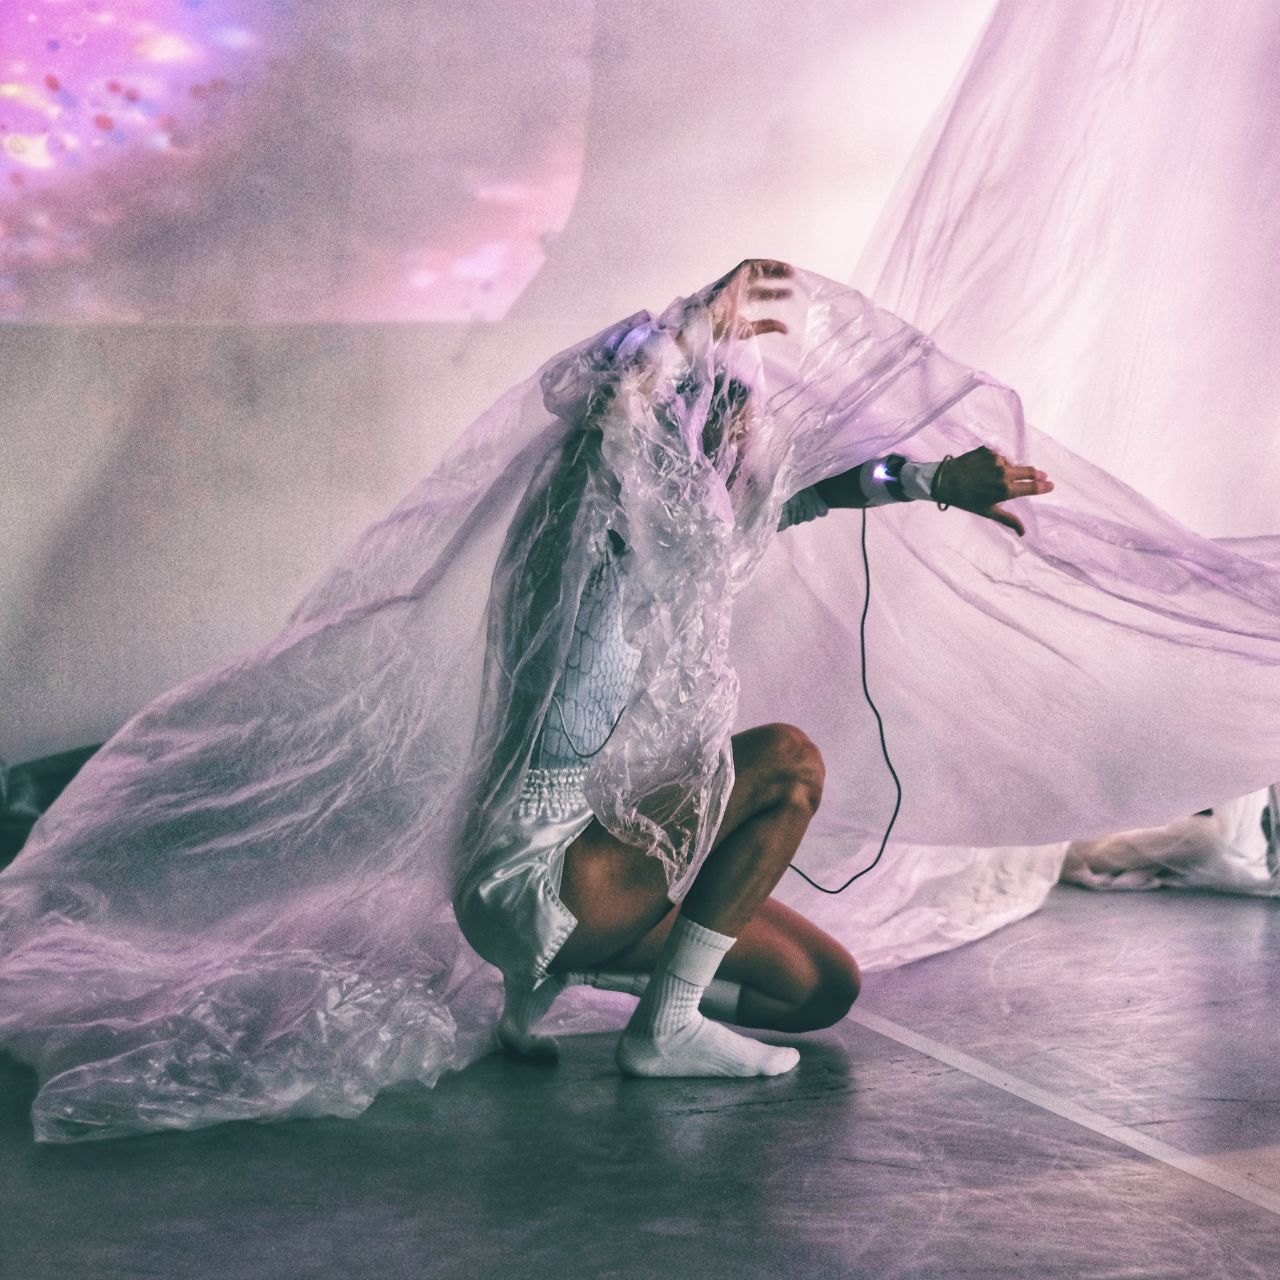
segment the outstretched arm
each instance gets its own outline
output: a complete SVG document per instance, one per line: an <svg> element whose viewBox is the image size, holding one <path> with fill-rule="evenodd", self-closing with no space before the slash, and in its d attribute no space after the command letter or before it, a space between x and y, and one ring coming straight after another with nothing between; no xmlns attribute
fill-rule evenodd
<svg viewBox="0 0 1280 1280"><path fill-rule="evenodd" d="M1014 464L984 445L962 455L937 463L921 465L908 462L894 476L894 464L883 458L818 482L814 487L829 507L865 507L926 496L944 505L952 505L1000 523L1021 536L1026 532L1021 520L998 504L1012 499L1047 494L1055 488L1044 472L1030 466Z"/></svg>
<svg viewBox="0 0 1280 1280"><path fill-rule="evenodd" d="M869 507L889 502L929 498L944 506L955 506L994 521L1023 536L1026 529L1019 518L999 505L1012 499L1047 494L1055 488L1046 473L1032 466L1016 465L984 445L962 455L935 463L916 464L897 455L871 461L812 486L827 507ZM750 318L747 314L753 304L784 301L792 296L793 267L771 259L747 259L707 288L701 295L711 314L713 339L745 340L771 333L787 334L787 325L775 317ZM687 337L681 330L676 336L677 345L688 355Z"/></svg>

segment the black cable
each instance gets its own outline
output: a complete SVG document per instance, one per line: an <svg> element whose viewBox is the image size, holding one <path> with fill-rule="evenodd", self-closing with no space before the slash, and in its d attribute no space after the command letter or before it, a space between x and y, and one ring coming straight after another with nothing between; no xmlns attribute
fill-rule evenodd
<svg viewBox="0 0 1280 1280"><path fill-rule="evenodd" d="M882 717L870 694L867 676L866 641L865 633L870 601L870 574L867 541L867 511L864 507L861 512L861 528L860 543L864 574L864 601L859 624L861 684L865 698L876 719L882 755L896 788L896 797L893 811L874 859L865 867L851 876L838 888L833 889L820 884L794 864L789 867L812 887L822 893L834 896L846 891L855 881L875 868L880 861L901 808L903 793L901 783L888 752ZM601 752L611 739L626 709L625 703L601 745L589 753L579 752L568 731L562 706L553 695L551 700L559 715L563 735L575 756L582 760L590 759Z"/></svg>
<svg viewBox="0 0 1280 1280"><path fill-rule="evenodd" d="M552 694L551 703L556 709L559 715L562 733L571 750L578 759L587 760L601 753L611 739L627 708L625 703L600 746L589 752L585 753L579 751L570 736L565 720L563 708L559 700Z"/></svg>
<svg viewBox="0 0 1280 1280"><path fill-rule="evenodd" d="M896 799L894 809L875 857L866 867L855 873L840 887L834 889L819 884L793 863L790 867L817 891L833 896L842 893L859 878L874 869L881 859L901 808L903 793L901 783L887 750L883 720L870 694L867 677L866 642L865 632L870 600L870 575L867 545L867 511L862 508L861 549L865 580L864 602L859 627L861 681L865 698L876 719L883 758L896 786Z"/></svg>

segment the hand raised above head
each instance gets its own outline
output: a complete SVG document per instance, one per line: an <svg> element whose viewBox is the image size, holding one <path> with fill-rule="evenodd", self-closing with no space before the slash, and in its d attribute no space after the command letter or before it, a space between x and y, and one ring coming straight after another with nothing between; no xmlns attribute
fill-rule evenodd
<svg viewBox="0 0 1280 1280"><path fill-rule="evenodd" d="M788 280L795 272L790 265L780 261L765 259L746 259L707 288L702 296L711 311L713 337L718 340L727 336L743 340L769 333L788 333L787 325L776 318L747 319L740 314L751 303L788 300L794 292L788 284L776 282Z"/></svg>
<svg viewBox="0 0 1280 1280"><path fill-rule="evenodd" d="M1026 528L1019 519L997 504L1013 499L1047 494L1055 488L1046 473L1031 466L1012 464L1002 455L984 445L946 461L935 474L933 496L939 504L959 507L1006 526L1022 537Z"/></svg>

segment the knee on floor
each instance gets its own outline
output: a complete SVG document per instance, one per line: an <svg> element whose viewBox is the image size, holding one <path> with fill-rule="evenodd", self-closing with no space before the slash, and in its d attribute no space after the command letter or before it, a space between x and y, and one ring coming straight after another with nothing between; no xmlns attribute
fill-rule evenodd
<svg viewBox="0 0 1280 1280"><path fill-rule="evenodd" d="M797 1011L805 1023L804 1030L815 1030L831 1026L840 1021L848 1014L860 993L861 981L860 971L853 956L843 953L825 958L817 970L811 991Z"/></svg>

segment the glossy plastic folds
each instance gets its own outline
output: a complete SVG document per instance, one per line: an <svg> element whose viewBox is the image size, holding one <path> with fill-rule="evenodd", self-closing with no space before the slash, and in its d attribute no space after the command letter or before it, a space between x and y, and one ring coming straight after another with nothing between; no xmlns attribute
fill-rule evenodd
<svg viewBox="0 0 1280 1280"><path fill-rule="evenodd" d="M1274 216L1280 185L1280 102L1275 71L1280 53L1280 8L1266 0L1207 6L1186 0L1090 0L1056 7L1001 0L863 255L855 280L881 303L925 329L948 351L1017 387L1032 420L1055 439L1114 472L1202 533L1274 535L1280 463L1275 434L1280 404L1280 219ZM1212 821L1174 804L1098 843L1081 841L1070 855L1071 876L1094 885L1183 884L1265 894L1280 888L1262 853L1258 798L1211 769L1202 788ZM1156 768L1173 767L1201 729L1199 718L1172 705L1139 750ZM1210 713L1225 738L1226 717L1239 716L1238 734L1251 738L1274 713L1263 690L1256 705L1246 682ZM1275 537L1221 541L1219 550L1240 554L1232 573L1241 584L1275 553ZM883 581L910 553L887 524L877 563ZM995 885L977 852L963 879L975 898L990 897ZM1048 454L1036 447L1031 456L1063 483ZM1011 874L1000 872L1010 898L1024 896ZM1247 832L1221 817L1250 811ZM1028 871L1027 897L1044 882ZM1162 678L1135 666L1140 684Z"/></svg>
<svg viewBox="0 0 1280 1280"><path fill-rule="evenodd" d="M877 840L892 798L857 678L858 515L841 512L775 536L780 505L799 488L896 447L925 458L988 444L1048 468L1059 490L1026 511L1027 539L965 514L920 504L873 513L869 672L907 795L885 866L844 897L804 903L857 952L885 964L953 944L1031 909L1056 875L1064 841L1153 820L1269 783L1280 748L1280 574L1240 551L1196 538L1113 478L1024 426L1015 394L941 354L927 337L846 287L796 271L787 297L726 313L724 282L651 317L640 313L557 358L481 416L433 475L347 552L267 646L163 696L127 724L76 777L0 881L0 1043L37 1069L36 1136L58 1142L232 1119L358 1113L381 1087L463 1065L489 1044L498 980L462 943L450 907L451 888L507 820L564 656L594 544L612 527L634 556L628 633L643 655L630 700L607 747L588 763L587 795L603 823L663 864L676 894L705 858L732 781L730 731L773 718L801 724L828 758L827 798L797 861L825 881L842 880ZM970 880L973 845L1011 874ZM760 315L788 329L742 337Z"/></svg>

